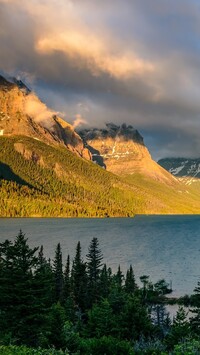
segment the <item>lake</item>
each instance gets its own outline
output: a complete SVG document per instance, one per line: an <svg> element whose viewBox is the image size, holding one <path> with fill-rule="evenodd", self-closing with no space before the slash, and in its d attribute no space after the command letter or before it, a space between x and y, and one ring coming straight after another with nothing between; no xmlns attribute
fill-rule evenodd
<svg viewBox="0 0 200 355"><path fill-rule="evenodd" d="M63 262L64 264L68 253L74 258L77 241L81 242L83 258L87 253L88 247L90 242L93 237L97 237L104 257L104 261L115 271L117 270L119 263L123 272L125 272L131 263L133 267L138 284L140 275L150 275L150 279L154 282L164 277L168 283L172 282L172 287L174 290L174 295L179 296L192 292L197 283L200 279L200 215L183 215L150 216L139 215L132 218L81 219L39 218L23 218L19 219L11 218L0 218L0 242L9 239L13 240L18 233L20 229L25 233L31 247L43 245L45 254L49 258L54 258L56 244L60 241L63 254Z"/></svg>

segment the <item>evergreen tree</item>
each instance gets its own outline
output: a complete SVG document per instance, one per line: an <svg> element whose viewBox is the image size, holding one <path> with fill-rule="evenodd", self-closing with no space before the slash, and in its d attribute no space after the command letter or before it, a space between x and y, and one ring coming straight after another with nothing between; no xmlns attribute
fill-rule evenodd
<svg viewBox="0 0 200 355"><path fill-rule="evenodd" d="M68 255L64 273L64 279L63 298L63 305L65 309L67 318L70 321L74 321L75 317L75 308L73 296L72 289L70 274L70 256Z"/></svg>
<svg viewBox="0 0 200 355"><path fill-rule="evenodd" d="M143 300L145 303L147 296L147 287L149 283L149 276L147 275L143 275L140 277L140 281L141 281L143 285L143 289L142 294Z"/></svg>
<svg viewBox="0 0 200 355"><path fill-rule="evenodd" d="M66 264L64 272L64 279L63 296L65 302L71 294L71 290L70 273L70 256L68 255Z"/></svg>
<svg viewBox="0 0 200 355"><path fill-rule="evenodd" d="M187 319L187 313L184 309L183 307L179 307L179 308L175 317L173 321L173 325L172 325L170 330L169 333L166 338L166 342L169 348L170 349L171 349L177 344L184 340L185 338L189 337L190 331L190 325Z"/></svg>
<svg viewBox="0 0 200 355"><path fill-rule="evenodd" d="M195 293L192 298L195 308L194 308L190 310L194 315L191 319L190 317L190 322L192 331L198 335L199 337L200 333L200 281L198 281L197 285L194 290L194 294Z"/></svg>
<svg viewBox="0 0 200 355"><path fill-rule="evenodd" d="M40 311L35 301L36 296L33 271L38 265L38 259L35 255L38 248L30 249L27 243L27 240L21 230L20 231L14 242L14 244L8 241L0 244L1 271L0 276L0 299L1 319L4 318L4 333L10 332L17 342L35 346L37 340L37 336L39 331L40 321L38 321Z"/></svg>
<svg viewBox="0 0 200 355"><path fill-rule="evenodd" d="M81 252L81 246L79 241L76 248L76 253L74 261L73 261L71 278L72 290L74 298L75 304L78 308L79 311L83 311L86 309L87 297L87 282L86 265L83 261L82 259Z"/></svg>
<svg viewBox="0 0 200 355"><path fill-rule="evenodd" d="M137 288L136 281L135 283L135 278L132 266L131 264L129 270L127 270L125 282L125 291L130 294L134 293Z"/></svg>
<svg viewBox="0 0 200 355"><path fill-rule="evenodd" d="M33 279L34 285L35 303L38 308L38 324L39 332L38 341L38 345L44 346L47 345L47 339L48 329L47 325L48 321L48 314L53 301L54 295L54 277L52 269L50 263L45 258L43 254L43 247L42 245L38 254L38 264L34 274L34 281Z"/></svg>
<svg viewBox="0 0 200 355"><path fill-rule="evenodd" d="M106 265L105 263L102 269L100 274L99 291L99 297L106 298L107 298L110 292L111 286L111 276L109 268L108 270Z"/></svg>
<svg viewBox="0 0 200 355"><path fill-rule="evenodd" d="M112 333L112 329L114 325L114 317L111 306L110 305L107 299L103 300L102 300L100 304L94 304L92 308L89 312L88 315L87 336L91 338L91 337L95 337L97 338L101 337L105 335L111 335Z"/></svg>
<svg viewBox="0 0 200 355"><path fill-rule="evenodd" d="M63 274L62 255L60 243L59 242L56 248L55 257L53 263L53 269L55 281L55 301L58 302L58 301L62 303L63 299L63 289L64 283Z"/></svg>
<svg viewBox="0 0 200 355"><path fill-rule="evenodd" d="M131 296L126 297L125 305L124 306L120 316L120 320L121 332L122 338L125 338L131 340L135 339L134 340L138 339L142 336L149 337L152 331L152 326L151 322L146 306L142 305L140 299L133 295L129 295Z"/></svg>
<svg viewBox="0 0 200 355"><path fill-rule="evenodd" d="M116 275L115 274L113 280L114 282L116 287L120 290L122 290L122 285L124 278L124 276L121 270L120 266L119 264L118 269Z"/></svg>
<svg viewBox="0 0 200 355"><path fill-rule="evenodd" d="M58 303L53 305L50 312L49 317L49 333L48 338L50 346L54 346L55 348L60 349L65 348L66 344L64 328L65 323L66 319L65 309L61 306L59 302Z"/></svg>
<svg viewBox="0 0 200 355"><path fill-rule="evenodd" d="M87 265L88 285L88 296L89 304L90 306L99 299L99 297L100 275L102 263L103 256L100 249L99 248L99 243L97 238L93 238L89 246L88 253L86 257L87 259Z"/></svg>

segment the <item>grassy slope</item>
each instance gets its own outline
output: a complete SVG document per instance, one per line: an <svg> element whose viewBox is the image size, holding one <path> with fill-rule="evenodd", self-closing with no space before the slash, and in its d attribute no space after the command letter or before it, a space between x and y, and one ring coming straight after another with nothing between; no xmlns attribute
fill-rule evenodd
<svg viewBox="0 0 200 355"><path fill-rule="evenodd" d="M196 189L189 187L179 181L175 181L173 185L168 185L158 181L149 178L139 174L135 174L126 176L126 180L130 183L137 187L141 195L145 196L146 206L146 210L148 214L150 209L151 212L156 214L161 213L193 214L193 213L198 214L200 213L200 188L198 194Z"/></svg>
<svg viewBox="0 0 200 355"><path fill-rule="evenodd" d="M92 163L83 159L79 158L62 146L54 147L28 137L17 136L13 137L0 137L0 165L1 185L0 210L0 216L86 216L91 217L118 216L131 216L137 213L200 213L200 204L194 194L189 194L185 192L185 187L180 184L181 193L177 193L177 184L173 187L167 187L160 183L154 182L150 179L146 180L142 177L138 175L134 175L124 178L118 177L106 171ZM27 160L13 148L16 142L21 142L28 152L33 152L42 159L42 167L31 160ZM16 182L9 181L9 179Z"/></svg>

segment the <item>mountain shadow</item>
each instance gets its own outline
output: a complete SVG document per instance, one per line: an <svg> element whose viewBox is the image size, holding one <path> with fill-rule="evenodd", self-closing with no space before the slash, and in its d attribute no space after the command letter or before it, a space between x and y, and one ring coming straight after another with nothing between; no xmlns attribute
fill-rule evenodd
<svg viewBox="0 0 200 355"><path fill-rule="evenodd" d="M87 144L85 144L85 145L92 155L92 161L95 162L102 167L106 169L106 163L105 165L103 157L100 154L100 152L91 146Z"/></svg>
<svg viewBox="0 0 200 355"><path fill-rule="evenodd" d="M4 179L5 180L10 181L14 181L19 184L22 185L27 186L31 188L33 188L33 186L24 180L14 173L12 169L7 164L0 162L0 180Z"/></svg>

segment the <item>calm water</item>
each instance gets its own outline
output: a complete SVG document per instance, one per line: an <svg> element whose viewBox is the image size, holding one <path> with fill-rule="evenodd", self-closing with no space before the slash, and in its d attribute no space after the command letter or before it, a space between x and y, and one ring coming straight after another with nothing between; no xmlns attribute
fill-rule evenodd
<svg viewBox="0 0 200 355"><path fill-rule="evenodd" d="M20 228L24 232L29 240L29 246L36 246L43 245L46 257L54 257L55 248L58 242L61 242L64 263L68 253L73 257L75 253L75 249L78 241L81 242L83 257L87 254L88 246L93 237L97 237L104 256L104 260L115 272L119 264L124 272L125 272L129 265L133 265L137 281L142 274L150 275L151 280L154 282L164 277L168 283L171 280L175 295L182 295L192 292L198 280L200 280L200 216L136 216L135 218L97 219L43 219L37 218L29 219L0 219L0 243L7 239L13 239L18 233Z"/></svg>

